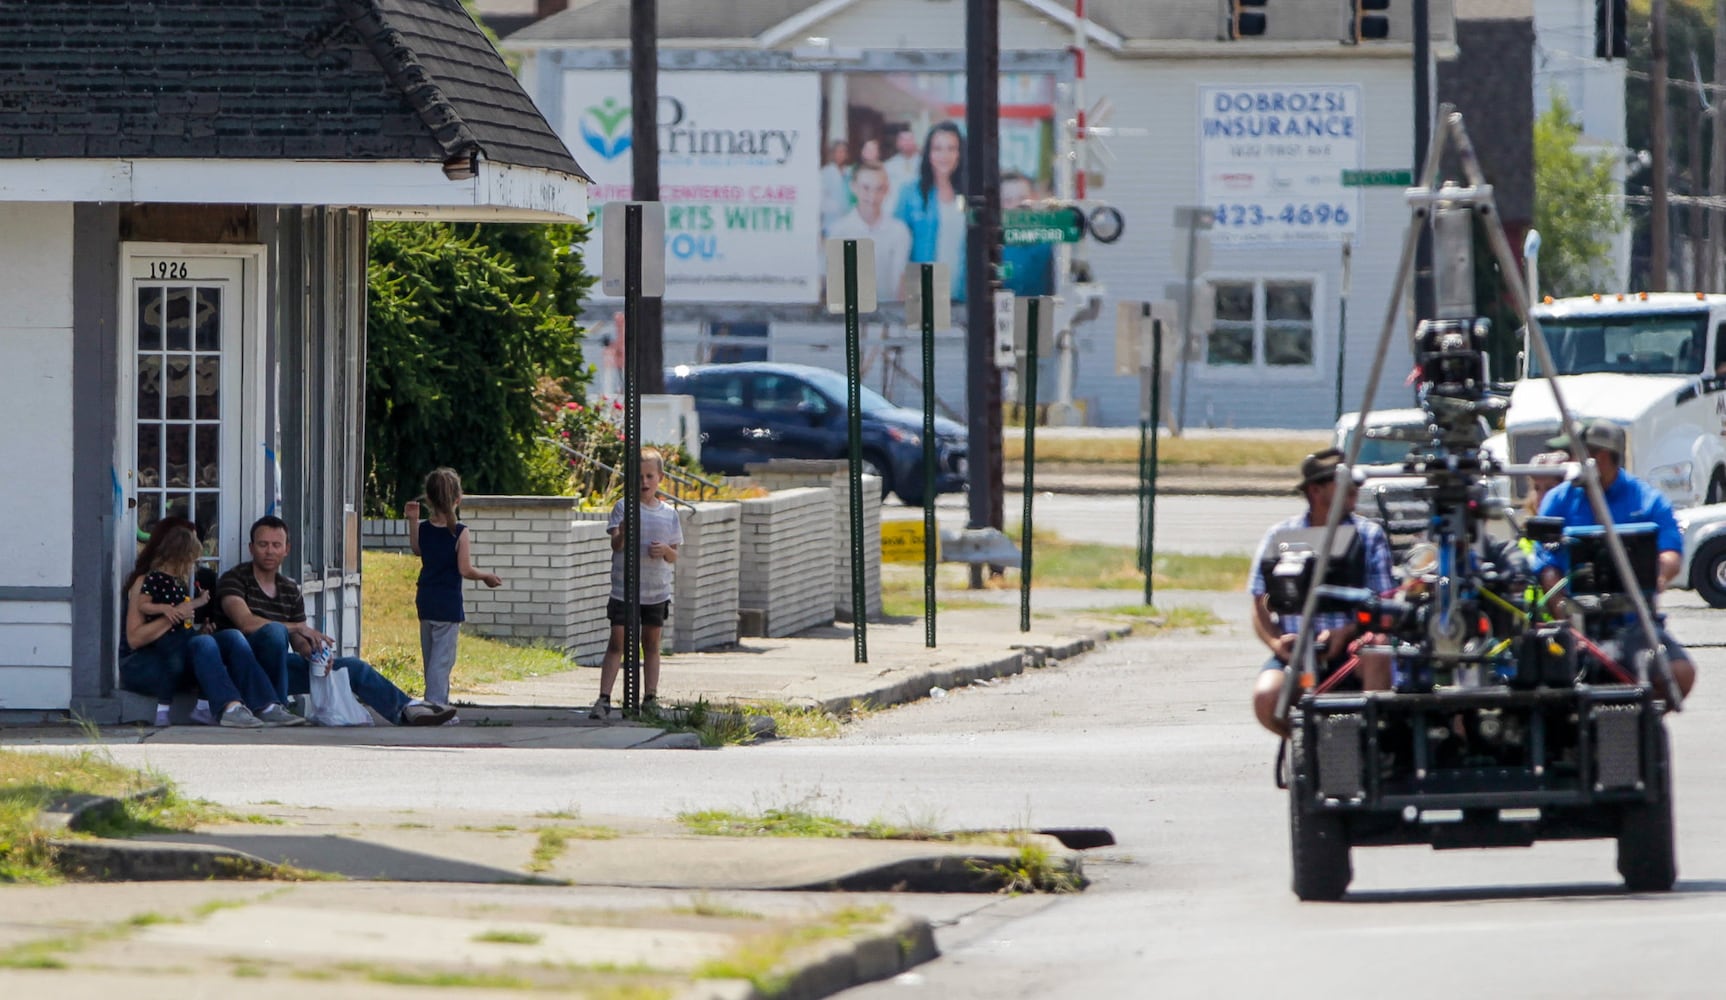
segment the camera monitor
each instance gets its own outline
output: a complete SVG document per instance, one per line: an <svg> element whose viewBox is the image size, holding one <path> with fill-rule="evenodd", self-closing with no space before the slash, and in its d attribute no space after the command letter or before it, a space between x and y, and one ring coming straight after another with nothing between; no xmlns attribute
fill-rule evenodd
<svg viewBox="0 0 1726 1000"><path fill-rule="evenodd" d="M1571 592L1579 594L1611 595L1627 593L1629 589L1620 578L1606 542L1605 529L1597 525L1565 527L1564 532L1572 570ZM1634 522L1616 525L1636 579L1635 584L1643 593L1657 590L1658 578L1657 525L1645 522Z"/></svg>

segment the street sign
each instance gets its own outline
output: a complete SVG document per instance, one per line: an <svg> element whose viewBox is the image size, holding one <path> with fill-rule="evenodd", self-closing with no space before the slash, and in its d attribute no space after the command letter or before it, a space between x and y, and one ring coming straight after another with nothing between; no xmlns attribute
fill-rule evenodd
<svg viewBox="0 0 1726 1000"><path fill-rule="evenodd" d="M1413 179L1412 171L1404 169L1378 169L1376 170L1343 170L1341 174L1341 184L1345 187L1383 186L1396 187L1412 187Z"/></svg>
<svg viewBox="0 0 1726 1000"><path fill-rule="evenodd" d="M861 313L875 312L878 307L873 240L868 238L852 240L832 238L825 240L826 272L826 303L829 313L844 313L847 307L845 296L845 243L855 243L854 253L856 308Z"/></svg>
<svg viewBox="0 0 1726 1000"><path fill-rule="evenodd" d="M922 521L894 520L880 523L881 543L881 558L883 562L902 563L919 563L925 560L925 525Z"/></svg>
<svg viewBox="0 0 1726 1000"><path fill-rule="evenodd" d="M665 293L665 210L662 202L609 202L601 210L603 246L602 275L602 293L608 296L621 297L625 295L626 245L625 229L626 207L632 204L641 205L640 295L647 298L663 297Z"/></svg>
<svg viewBox="0 0 1726 1000"><path fill-rule="evenodd" d="M952 325L951 281L949 265L937 262L932 264L912 264L908 267L905 278L905 314L908 323L921 325L923 313L921 269L926 266L932 267L932 329L938 331L950 329Z"/></svg>
<svg viewBox="0 0 1726 1000"><path fill-rule="evenodd" d="M1016 209L1003 212L1003 244L1010 245L1077 243L1083 238L1085 231L1085 214L1077 207L1062 207L1051 209Z"/></svg>
<svg viewBox="0 0 1726 1000"><path fill-rule="evenodd" d="M1011 291L999 290L994 293L994 321L995 343L994 357L997 368L1010 369L1015 365L1014 335L1015 297Z"/></svg>

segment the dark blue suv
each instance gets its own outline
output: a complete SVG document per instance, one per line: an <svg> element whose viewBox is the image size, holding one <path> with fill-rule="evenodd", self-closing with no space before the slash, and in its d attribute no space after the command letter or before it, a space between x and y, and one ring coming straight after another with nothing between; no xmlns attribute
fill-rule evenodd
<svg viewBox="0 0 1726 1000"><path fill-rule="evenodd" d="M702 443L701 464L707 469L733 475L744 474L746 465L776 459L843 459L848 455L845 376L831 370L805 365L752 362L678 367L666 370L666 392L694 397L699 417ZM861 387L862 449L866 472L881 476L883 493L893 492L909 505L923 504L922 440L923 418L921 411L897 407L873 389ZM967 430L952 420L936 417L936 492L959 492L967 485Z"/></svg>

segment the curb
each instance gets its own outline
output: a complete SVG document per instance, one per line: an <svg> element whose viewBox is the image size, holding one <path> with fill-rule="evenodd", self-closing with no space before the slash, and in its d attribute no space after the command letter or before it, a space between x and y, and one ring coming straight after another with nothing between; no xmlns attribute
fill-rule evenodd
<svg viewBox="0 0 1726 1000"><path fill-rule="evenodd" d="M281 875L280 867L249 854L231 849L174 844L96 839L92 840L61 840L54 842L60 866L85 877L103 881L179 881L212 879L233 880L269 879Z"/></svg>
<svg viewBox="0 0 1726 1000"><path fill-rule="evenodd" d="M888 979L938 956L932 928L926 919L915 917L900 917L894 921L845 940L822 942L803 953L796 968L784 971L783 987L771 994L776 1000L818 1000L864 984ZM751 989L751 997L764 997L759 991Z"/></svg>
<svg viewBox="0 0 1726 1000"><path fill-rule="evenodd" d="M1103 643L1131 635L1132 627L1127 626L1100 630L1055 646L1035 646L1015 645L1011 655L981 663L927 671L861 694L821 700L813 704L818 710L841 716L849 714L855 705L864 705L872 709L884 709L927 699L933 687L949 689L970 685L980 680L991 680L1018 674L1029 668L1042 668L1093 650Z"/></svg>

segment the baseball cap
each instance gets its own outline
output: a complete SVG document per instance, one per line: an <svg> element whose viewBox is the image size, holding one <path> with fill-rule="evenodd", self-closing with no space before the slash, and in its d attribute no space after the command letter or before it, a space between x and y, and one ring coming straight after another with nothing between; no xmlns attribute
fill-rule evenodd
<svg viewBox="0 0 1726 1000"><path fill-rule="evenodd" d="M1587 423L1582 430L1582 441L1585 450L1606 450L1622 458L1625 451L1626 437L1624 429L1618 425L1609 421L1596 419ZM1569 452L1570 448L1570 437L1566 434L1561 434L1546 441L1548 448Z"/></svg>

